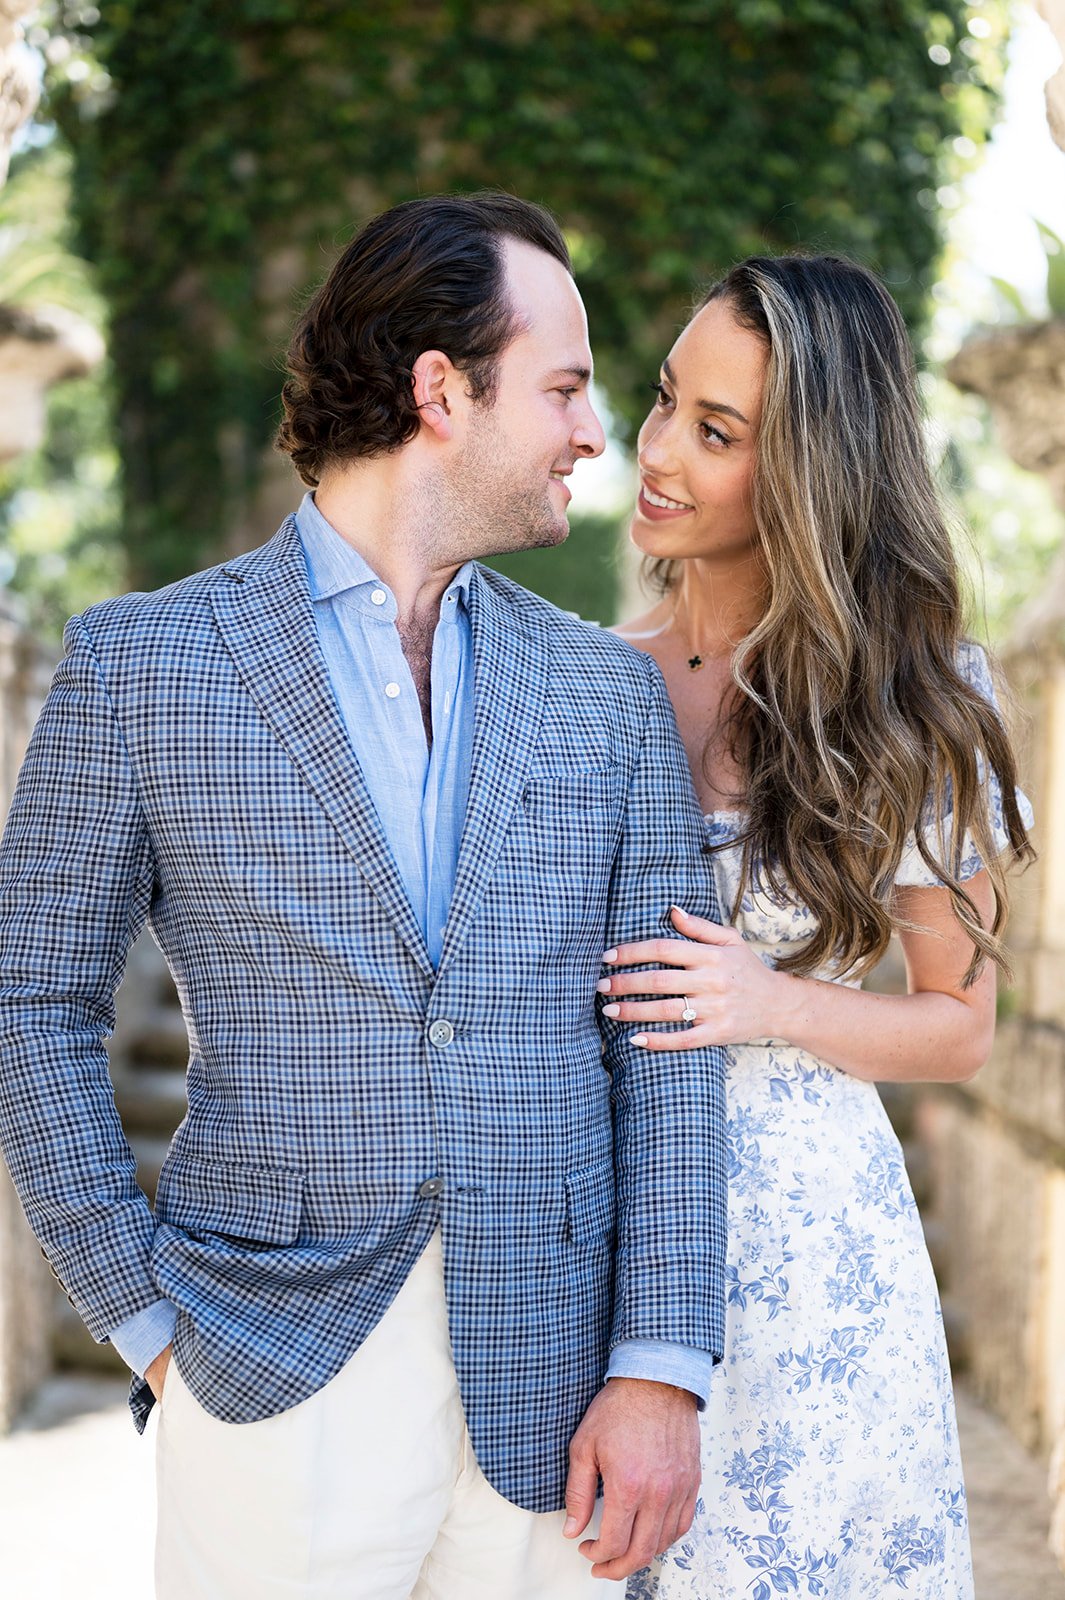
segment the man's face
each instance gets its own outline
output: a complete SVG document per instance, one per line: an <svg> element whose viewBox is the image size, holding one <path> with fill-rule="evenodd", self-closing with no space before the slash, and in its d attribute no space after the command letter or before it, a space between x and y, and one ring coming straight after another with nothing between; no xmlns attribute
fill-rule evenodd
<svg viewBox="0 0 1065 1600"><path fill-rule="evenodd" d="M556 545L568 536L567 506L572 495L564 480L579 456L597 457L604 448L604 433L587 395L592 365L584 307L571 276L553 257L525 243L509 240L505 244L507 280L511 303L523 328L499 357L495 397L469 407L463 448L447 470L449 498L461 517L466 557Z"/></svg>

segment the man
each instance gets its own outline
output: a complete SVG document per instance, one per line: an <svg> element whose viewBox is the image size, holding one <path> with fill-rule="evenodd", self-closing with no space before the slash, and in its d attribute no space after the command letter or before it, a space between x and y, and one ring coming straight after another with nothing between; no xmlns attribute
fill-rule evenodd
<svg viewBox="0 0 1065 1600"><path fill-rule="evenodd" d="M77 618L23 770L0 857L0 1130L30 1221L95 1337L112 1339L138 1374L130 1398L140 1426L160 1394L158 1587L162 1600L480 1600L610 1593L690 1525L698 1479L697 1404L722 1345L723 1093L717 1055L642 1051L593 1005L604 949L670 928L672 902L716 918L700 818L661 680L649 659L472 563L477 555L564 540L569 472L604 443L588 394L592 356L564 242L549 214L505 195L417 200L374 219L350 244L294 333L280 441L314 491L265 547L152 595L126 595ZM153 1219L112 1106L103 1045L127 946L146 917L174 975L190 1034L189 1109L165 1160ZM600 1531L579 1546L602 1475Z"/></svg>

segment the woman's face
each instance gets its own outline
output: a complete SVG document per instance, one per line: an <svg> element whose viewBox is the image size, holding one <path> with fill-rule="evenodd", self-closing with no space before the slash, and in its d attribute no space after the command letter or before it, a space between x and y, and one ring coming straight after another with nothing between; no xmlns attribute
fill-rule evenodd
<svg viewBox="0 0 1065 1600"><path fill-rule="evenodd" d="M727 300L717 299L699 311L679 337L662 368L658 397L637 438L640 487L630 538L643 553L655 558L716 560L747 557L756 543L750 495L763 390L766 348L759 336L736 321Z"/></svg>

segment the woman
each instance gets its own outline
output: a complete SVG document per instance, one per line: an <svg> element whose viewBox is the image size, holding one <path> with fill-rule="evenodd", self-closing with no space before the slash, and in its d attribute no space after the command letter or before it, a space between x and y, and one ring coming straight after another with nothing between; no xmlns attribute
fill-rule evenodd
<svg viewBox="0 0 1065 1600"><path fill-rule="evenodd" d="M968 1079L989 1054L1007 900L1005 866L1030 854L1010 750L981 650L963 638L957 570L926 462L911 351L896 306L871 272L834 257L747 260L713 289L665 361L639 446L640 492L631 532L659 584L661 601L620 632L655 658L666 677L708 826L708 858L733 924L723 928L674 911L682 939L611 951L616 967L641 966L601 982L606 1013L647 1029L635 1037L650 1050L728 1045L730 1225L726 1357L704 1418L704 1482L692 1531L628 1587L629 1600L797 1595L853 1600L899 1592L929 1600L968 1600L972 1587L964 1495L949 1374L936 1289L901 1155L873 1082ZM862 993L860 983L898 930L909 976L907 995Z"/></svg>

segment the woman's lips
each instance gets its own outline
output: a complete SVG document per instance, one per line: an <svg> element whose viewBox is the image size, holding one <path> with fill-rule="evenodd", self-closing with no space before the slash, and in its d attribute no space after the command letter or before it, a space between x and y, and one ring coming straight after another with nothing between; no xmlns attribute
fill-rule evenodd
<svg viewBox="0 0 1065 1600"><path fill-rule="evenodd" d="M644 485L641 485L637 502L640 515L651 521L672 520L682 517L690 513L693 508L688 506L669 508L653 505L647 498Z"/></svg>

